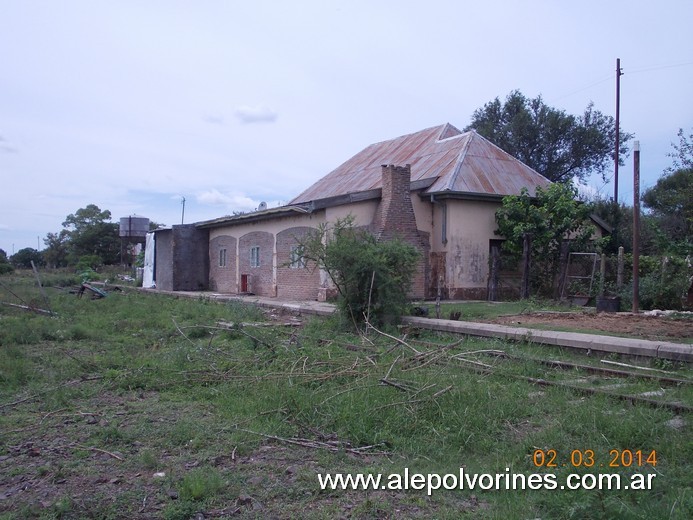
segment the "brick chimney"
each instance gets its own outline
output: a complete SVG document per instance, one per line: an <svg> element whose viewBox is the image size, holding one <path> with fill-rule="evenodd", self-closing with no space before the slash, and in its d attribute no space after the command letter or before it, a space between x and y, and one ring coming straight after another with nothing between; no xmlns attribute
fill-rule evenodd
<svg viewBox="0 0 693 520"><path fill-rule="evenodd" d="M413 207L411 201L410 185L411 175L411 169L409 164L404 166L382 165L382 198L374 219L374 233L378 239L391 239L396 236L409 242L411 238L418 238L418 234Z"/></svg>
<svg viewBox="0 0 693 520"><path fill-rule="evenodd" d="M426 278L430 246L428 234L419 231L416 224L416 220L411 198L411 168L409 164L402 166L391 165L382 165L382 197L373 220L372 231L378 240L389 240L397 238L414 246L422 254L418 273L415 277L411 292L413 297L421 298L425 296Z"/></svg>

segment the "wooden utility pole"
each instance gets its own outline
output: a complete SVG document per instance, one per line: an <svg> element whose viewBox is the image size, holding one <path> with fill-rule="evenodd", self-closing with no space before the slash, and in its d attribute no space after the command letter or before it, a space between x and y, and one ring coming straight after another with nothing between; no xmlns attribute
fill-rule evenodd
<svg viewBox="0 0 693 520"><path fill-rule="evenodd" d="M615 138L614 161L614 193L613 206L614 210L613 219L613 231L614 243L617 243L618 239L619 217L619 203L618 198L619 176L620 123L620 78L623 74L620 64L620 58L617 58L616 65L616 100L615 123Z"/></svg>
<svg viewBox="0 0 693 520"><path fill-rule="evenodd" d="M633 196L634 200L633 209L633 237L632 241L633 245L633 299L632 312L635 313L639 312L639 249L640 245L639 241L640 231L640 197L639 193L640 189L640 150L639 141L635 141L633 146L634 156L634 187Z"/></svg>
<svg viewBox="0 0 693 520"><path fill-rule="evenodd" d="M614 202L618 205L618 187L619 159L620 137L620 78L623 74L620 64L620 57L616 63L616 101L615 124L615 139L614 162Z"/></svg>

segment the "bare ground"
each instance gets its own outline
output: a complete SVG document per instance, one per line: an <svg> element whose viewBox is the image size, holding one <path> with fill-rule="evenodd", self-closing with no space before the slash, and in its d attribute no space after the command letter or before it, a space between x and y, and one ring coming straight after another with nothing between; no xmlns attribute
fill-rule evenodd
<svg viewBox="0 0 693 520"><path fill-rule="evenodd" d="M508 316L503 316L483 321L506 325L549 328L554 327L560 330L567 330L590 332L598 332L650 340L680 342L690 342L693 337L693 314L682 314L669 316L663 315L658 316L623 312L615 313L602 313L579 311L581 312L541 312Z"/></svg>

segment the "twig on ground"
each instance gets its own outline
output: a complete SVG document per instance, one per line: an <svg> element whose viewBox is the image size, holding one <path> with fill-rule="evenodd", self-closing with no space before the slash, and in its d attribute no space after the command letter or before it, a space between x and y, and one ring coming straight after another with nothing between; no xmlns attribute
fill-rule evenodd
<svg viewBox="0 0 693 520"><path fill-rule="evenodd" d="M191 345L195 346L195 344L183 331L177 323L175 319L173 317L172 320L175 326L178 331Z"/></svg>
<svg viewBox="0 0 693 520"><path fill-rule="evenodd" d="M372 329L376 332L397 342L397 343L410 349L417 355L422 354L418 350L403 340L401 339L381 331L367 322L367 326Z"/></svg>
<svg viewBox="0 0 693 520"><path fill-rule="evenodd" d="M31 306L20 305L7 302L0 302L0 304L31 311L41 314L52 316L55 314L52 311Z"/></svg>
<svg viewBox="0 0 693 520"><path fill-rule="evenodd" d="M355 454L361 454L368 450L382 446L382 444L378 444L358 447L352 447L346 443L342 443L338 441L323 442L300 438L285 438L277 436L242 428L238 430L248 433L277 441L308 448L318 449L322 449L335 452L344 451ZM385 454L382 452L368 452L372 454Z"/></svg>
<svg viewBox="0 0 693 520"><path fill-rule="evenodd" d="M88 450L93 451L100 453L105 454L120 461L124 461L124 458L116 454L99 448L86 446L76 443L72 443L66 447L74 446L75 447Z"/></svg>
<svg viewBox="0 0 693 520"><path fill-rule="evenodd" d="M103 379L103 376L99 375L94 376L90 376L81 378L83 379L69 381L64 383L40 392L31 395L13 402L8 403L0 404L0 409L15 406L22 403L35 399L47 393L52 392L56 390L65 386L75 386L84 382L96 380Z"/></svg>
<svg viewBox="0 0 693 520"><path fill-rule="evenodd" d="M388 380L384 378L379 381L383 384L388 385L406 392L406 391L410 390L404 386L399 384Z"/></svg>
<svg viewBox="0 0 693 520"><path fill-rule="evenodd" d="M389 368L387 373L384 377L383 379L388 379L389 376L398 360L401 358L401 355L398 355Z"/></svg>

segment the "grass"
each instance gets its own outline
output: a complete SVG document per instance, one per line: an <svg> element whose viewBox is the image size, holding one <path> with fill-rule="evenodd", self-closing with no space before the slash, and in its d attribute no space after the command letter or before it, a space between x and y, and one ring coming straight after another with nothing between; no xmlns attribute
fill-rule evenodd
<svg viewBox="0 0 693 520"><path fill-rule="evenodd" d="M190 518L201 512L205 517L350 518L691 518L693 510L690 475L693 470L693 447L690 441L690 414L679 417L667 409L625 403L602 396L584 397L563 388L538 387L514 376L549 377L532 362L496 359L471 352L498 349L513 355L590 362L574 353L541 347L410 331L405 341L424 355L377 334L366 338L340 329L336 319L312 318L301 328L281 326L216 329L217 322L263 322L266 315L256 307L125 291L100 300L79 299L63 290L47 289L54 318L7 307L0 307L0 496L0 518ZM546 490L504 491L463 490L426 492L385 490L355 491L320 490L317 473L335 472L458 474L462 466L469 473L553 473L561 480L571 473L588 473L590 468L565 466L574 450L593 452L597 464L609 464L612 450L657 450L657 466L600 468L626 477L635 472L658 474L650 491ZM31 278L14 275L0 280L27 301L38 296ZM532 458L537 449L556 451L559 467L537 468ZM494 371L480 371L455 356L495 366ZM674 396L690 405L693 397L684 387ZM681 378L692 377L689 366L673 367ZM578 377L568 372L550 376L568 379ZM637 392L654 387L638 383ZM0 299L10 301L0 285ZM472 312L491 312L482 305ZM670 426L683 419L684 427Z"/></svg>

